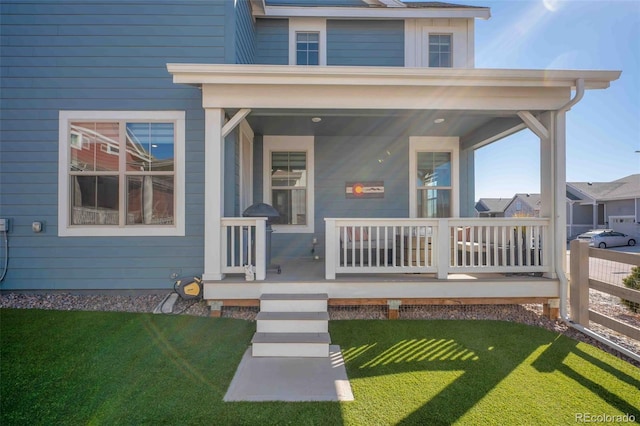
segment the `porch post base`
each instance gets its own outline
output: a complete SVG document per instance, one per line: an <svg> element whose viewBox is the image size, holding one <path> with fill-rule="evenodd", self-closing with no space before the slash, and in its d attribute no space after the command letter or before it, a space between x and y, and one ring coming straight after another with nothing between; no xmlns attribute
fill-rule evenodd
<svg viewBox="0 0 640 426"><path fill-rule="evenodd" d="M399 300L389 300L387 301L388 309L388 319L391 320L395 320L399 318L399 308L403 301Z"/></svg>
<svg viewBox="0 0 640 426"><path fill-rule="evenodd" d="M208 303L210 306L210 317L220 318L222 315L222 311L223 303L222 301L218 301L212 300L214 301L209 301Z"/></svg>
<svg viewBox="0 0 640 426"><path fill-rule="evenodd" d="M559 299L550 299L548 302L543 304L543 315L551 320L557 320L559 317Z"/></svg>
<svg viewBox="0 0 640 426"><path fill-rule="evenodd" d="M203 281L220 281L224 279L225 278L225 274L219 273L204 273L202 276Z"/></svg>

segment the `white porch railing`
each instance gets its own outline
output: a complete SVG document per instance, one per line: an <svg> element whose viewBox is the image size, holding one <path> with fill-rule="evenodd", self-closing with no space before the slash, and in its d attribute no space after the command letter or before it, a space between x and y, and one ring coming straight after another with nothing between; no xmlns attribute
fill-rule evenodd
<svg viewBox="0 0 640 426"><path fill-rule="evenodd" d="M264 280L266 277L266 224L267 218L222 218L221 222L222 226L221 239L221 267L222 273L240 273L244 274L246 265L252 265L255 269L255 280Z"/></svg>
<svg viewBox="0 0 640 426"><path fill-rule="evenodd" d="M551 272L549 257L543 246L543 241L552 241L548 236L549 220L532 218L492 218L398 219L342 219L326 218L326 244L325 279L335 279L336 273L436 273L438 278L446 278L448 273L518 273Z"/></svg>

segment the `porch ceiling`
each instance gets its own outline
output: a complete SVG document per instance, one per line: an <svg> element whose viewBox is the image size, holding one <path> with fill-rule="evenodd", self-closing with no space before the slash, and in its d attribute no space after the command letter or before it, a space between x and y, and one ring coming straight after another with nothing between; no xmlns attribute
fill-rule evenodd
<svg viewBox="0 0 640 426"><path fill-rule="evenodd" d="M346 136L367 135L376 136L397 136L401 135L422 136L454 136L463 137L486 125L496 118L518 118L513 112L462 111L440 110L362 110L322 109L297 110L285 109L258 109L252 110L247 120L255 132L261 134L300 135L331 136L335 135ZM226 110L231 115L235 114L236 109ZM314 117L321 118L320 122L311 121ZM434 122L441 119L445 121L438 123Z"/></svg>

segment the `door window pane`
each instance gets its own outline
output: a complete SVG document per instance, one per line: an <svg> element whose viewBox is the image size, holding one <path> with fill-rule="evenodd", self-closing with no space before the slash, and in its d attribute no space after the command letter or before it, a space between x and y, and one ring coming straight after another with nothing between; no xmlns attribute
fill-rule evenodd
<svg viewBox="0 0 640 426"><path fill-rule="evenodd" d="M417 217L426 218L438 218L451 216L451 195L452 191L451 184L452 156L451 152L417 152L416 189L417 187Z"/></svg>
<svg viewBox="0 0 640 426"><path fill-rule="evenodd" d="M450 217L451 207L451 190L445 189L431 189L424 188L418 189L417 198L418 218L439 218Z"/></svg>
<svg viewBox="0 0 640 426"><path fill-rule="evenodd" d="M307 213L306 209L307 201L306 197L307 177L307 169L306 152L272 152L271 157L271 172L272 204L280 214L280 218L273 222L277 224L303 225L307 224Z"/></svg>
<svg viewBox="0 0 640 426"><path fill-rule="evenodd" d="M417 152L417 174L417 186L451 186L451 152Z"/></svg>

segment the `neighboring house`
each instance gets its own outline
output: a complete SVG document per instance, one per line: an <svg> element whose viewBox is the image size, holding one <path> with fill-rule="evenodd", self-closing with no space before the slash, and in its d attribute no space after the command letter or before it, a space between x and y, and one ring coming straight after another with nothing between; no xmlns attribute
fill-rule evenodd
<svg viewBox="0 0 640 426"><path fill-rule="evenodd" d="M505 217L505 209L512 199L500 198L480 198L475 206L476 214L477 217Z"/></svg>
<svg viewBox="0 0 640 426"><path fill-rule="evenodd" d="M532 194L520 193L509 199L501 198L482 198L475 204L476 215L479 217L504 217L511 218L516 217L523 218L528 217L535 218L540 217L541 201L541 194Z"/></svg>
<svg viewBox="0 0 640 426"><path fill-rule="evenodd" d="M437 2L404 3L398 0L279 0L112 2L99 0L34 2L4 0L0 7L2 116L0 217L9 219L9 263L2 290L84 290L172 288L175 276L203 275L205 296L214 306L255 302L264 291L323 292L336 304L443 300L481 303L529 299L547 302L563 297L565 213L564 162L566 113L586 90L604 89L620 76L620 71L475 69L474 20L490 18L490 9ZM474 218L474 150L522 130L531 131L541 140L541 194L536 207L539 218ZM257 201L272 204L281 214L270 233L264 218L241 217L244 210ZM283 265L282 276L268 271L266 249L270 245L272 258ZM507 273L499 279L470 282L466 274ZM247 263L254 265L257 282L244 282ZM510 273L544 274L542 279L523 278ZM32 222L44 223L43 232L33 232Z"/></svg>
<svg viewBox="0 0 640 426"><path fill-rule="evenodd" d="M610 182L567 182L567 193L568 202L567 211L567 230L570 238L591 229L608 228L628 234L640 236L640 174L635 174Z"/></svg>
<svg viewBox="0 0 640 426"><path fill-rule="evenodd" d="M537 194L519 193L514 196L505 209L504 214L505 217L541 217L541 195Z"/></svg>

